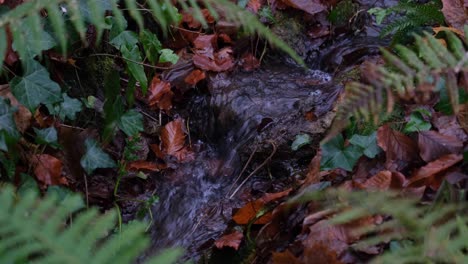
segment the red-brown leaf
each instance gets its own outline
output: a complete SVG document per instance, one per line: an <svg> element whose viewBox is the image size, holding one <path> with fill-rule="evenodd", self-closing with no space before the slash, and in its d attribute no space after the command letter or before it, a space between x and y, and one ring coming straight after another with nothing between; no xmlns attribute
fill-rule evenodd
<svg viewBox="0 0 468 264"><path fill-rule="evenodd" d="M172 98L174 94L171 90L171 86L170 83L161 80L156 75L152 80L149 90L148 98L149 106L156 107L163 110L168 110L172 108Z"/></svg>
<svg viewBox="0 0 468 264"><path fill-rule="evenodd" d="M423 186L430 182L431 178L451 167L462 160L464 156L455 154L450 154L442 157L432 162L431 162L417 170L412 176L407 184L408 187L418 187Z"/></svg>
<svg viewBox="0 0 468 264"><path fill-rule="evenodd" d="M320 0L282 0L282 2L291 7L299 9L304 11L312 15L325 11L327 8L326 6L322 4Z"/></svg>
<svg viewBox="0 0 468 264"><path fill-rule="evenodd" d="M230 247L236 249L234 250L238 250L243 238L243 234L240 232L236 231L232 233L227 235L222 236L222 237L215 241L215 246L220 249L224 247Z"/></svg>
<svg viewBox="0 0 468 264"><path fill-rule="evenodd" d="M443 5L442 12L448 24L455 28L460 29L458 30L463 31L463 27L467 24L468 24L468 9L464 0L442 0Z"/></svg>
<svg viewBox="0 0 468 264"><path fill-rule="evenodd" d="M158 164L153 162L143 161L133 161L128 164L127 167L128 170L134 170L138 171L142 170L147 171L160 171L160 170L165 168L167 166L163 164Z"/></svg>
<svg viewBox="0 0 468 264"><path fill-rule="evenodd" d="M421 131L418 136L418 143L420 151L420 155L423 160L427 162L430 162L437 159L442 156L448 154L456 154L460 153L463 148L463 142L459 140L455 137L443 135L435 131Z"/></svg>
<svg viewBox="0 0 468 264"><path fill-rule="evenodd" d="M249 71L251 71L260 67L260 62L251 52L244 54L244 55L241 59L242 66L244 70Z"/></svg>
<svg viewBox="0 0 468 264"><path fill-rule="evenodd" d="M182 119L177 119L167 124L162 128L161 133L162 150L165 154L170 155L176 157L178 161L183 161L190 157L191 157L191 153L185 145L185 136L186 138L184 123Z"/></svg>
<svg viewBox="0 0 468 264"><path fill-rule="evenodd" d="M418 147L412 139L405 135L400 132L392 130L388 125L384 125L378 129L377 138L378 145L386 152L386 157L387 163L391 163L395 161L400 161L409 162L414 160L418 158Z"/></svg>
<svg viewBox="0 0 468 264"><path fill-rule="evenodd" d="M184 81L188 84L194 86L200 81L206 78L206 76L205 72L198 69L194 69L190 74L185 77Z"/></svg>
<svg viewBox="0 0 468 264"><path fill-rule="evenodd" d="M296 257L288 250L283 251L285 252L273 252L272 255L271 259L273 264L302 264L303 262L301 261Z"/></svg>
<svg viewBox="0 0 468 264"><path fill-rule="evenodd" d="M50 155L46 154L41 154L33 157L32 160L36 177L40 182L47 186L52 185L67 185L68 183L65 177L62 176L62 162L58 159Z"/></svg>
<svg viewBox="0 0 468 264"><path fill-rule="evenodd" d="M436 114L433 119L432 121L433 125L437 128L438 132L441 134L458 138L459 140L463 142L468 141L468 136L461 126L456 116L452 115L453 116L449 116L438 114ZM461 110L459 114L462 114Z"/></svg>
<svg viewBox="0 0 468 264"><path fill-rule="evenodd" d="M390 188L392 180L392 172L391 172L387 170L386 171L382 171L373 176L365 181L362 185L363 189L376 190L387 190Z"/></svg>
<svg viewBox="0 0 468 264"><path fill-rule="evenodd" d="M193 61L195 65L199 68L203 70L218 72L226 71L232 69L234 66L234 61L232 55L232 48L225 48L213 54L205 53L207 54L195 54L193 57ZM211 54L213 56L207 56Z"/></svg>

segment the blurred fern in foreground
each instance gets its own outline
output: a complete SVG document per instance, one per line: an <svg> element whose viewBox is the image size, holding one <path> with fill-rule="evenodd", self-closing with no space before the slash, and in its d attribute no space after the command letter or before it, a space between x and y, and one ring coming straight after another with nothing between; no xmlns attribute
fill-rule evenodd
<svg viewBox="0 0 468 264"><path fill-rule="evenodd" d="M112 211L101 216L96 209L89 209L76 213L83 205L82 199L78 196L71 196L60 202L53 196L48 196L42 199L38 198L36 192L30 191L21 197L17 197L14 190L11 186L2 186L0 190L0 263L100 263L133 263L140 254L145 250L149 243L149 239L144 236L145 225L141 223L133 223L127 226L120 234L110 235L115 223L116 214ZM147 261L147 263L174 263L180 255L180 250L170 250Z"/></svg>

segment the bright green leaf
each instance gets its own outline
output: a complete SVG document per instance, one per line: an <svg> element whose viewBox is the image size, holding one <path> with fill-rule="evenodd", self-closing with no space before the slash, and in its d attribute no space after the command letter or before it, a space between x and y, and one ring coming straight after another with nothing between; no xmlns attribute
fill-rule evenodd
<svg viewBox="0 0 468 264"><path fill-rule="evenodd" d="M322 150L322 154L321 167L322 170L328 170L337 168L341 168L351 172L358 159L362 156L363 152L361 148L354 145L344 147L344 140L342 135L340 134L323 145L321 146Z"/></svg>
<svg viewBox="0 0 468 264"><path fill-rule="evenodd" d="M306 134L302 134L300 135L296 135L295 139L292 144L291 147L292 150L295 151L296 151L303 146L310 144L311 140L312 140L310 136L311 135Z"/></svg>
<svg viewBox="0 0 468 264"><path fill-rule="evenodd" d="M57 147L58 145L58 141L57 143L58 138L56 129L53 127L48 127L50 128L40 129L34 128L36 135L35 141L39 144L43 144L47 145L48 144L52 146Z"/></svg>
<svg viewBox="0 0 468 264"><path fill-rule="evenodd" d="M98 143L94 139L88 138L85 142L86 153L84 155L81 159L80 164L84 168L88 175L92 173L95 169L100 168L115 168L116 164L114 160L98 146Z"/></svg>
<svg viewBox="0 0 468 264"><path fill-rule="evenodd" d="M144 51L146 56L151 63L157 63L159 55L162 49L162 45L161 43L155 34L147 30L143 30L140 34L140 41L143 45Z"/></svg>
<svg viewBox="0 0 468 264"><path fill-rule="evenodd" d="M350 143L363 149L363 154L370 158L374 158L377 154L381 152L381 150L377 144L377 132L375 132L368 136L357 135L353 135L349 141L350 141Z"/></svg>
<svg viewBox="0 0 468 264"><path fill-rule="evenodd" d="M385 9L379 7L376 7L369 9L367 12L372 15L375 15L376 19L377 26L378 25L380 25L383 21L383 20L390 12Z"/></svg>
<svg viewBox="0 0 468 264"><path fill-rule="evenodd" d="M118 125L121 130L128 136L133 136L137 134L138 132L143 131L143 117L140 113L133 109L132 109L123 114Z"/></svg>
<svg viewBox="0 0 468 264"><path fill-rule="evenodd" d="M430 113L426 111L427 112L423 112L417 110L411 113L409 122L406 124L403 130L404 133L408 133L422 131L426 131L430 129L431 128L431 124L430 122L425 120L424 116L429 116L430 118Z"/></svg>
<svg viewBox="0 0 468 264"><path fill-rule="evenodd" d="M59 85L50 79L48 71L37 62L31 60L28 64L26 74L22 77L16 76L10 83L11 90L15 97L32 112L41 104L51 104L62 101Z"/></svg>
<svg viewBox="0 0 468 264"><path fill-rule="evenodd" d="M132 61L141 62L142 60L138 46L133 46L130 51L126 46L122 46L121 49L122 56L126 59L130 60L130 61L126 61L127 67L130 74L139 82L143 92L143 94L146 94L148 88L147 85L147 78L144 69L143 65L136 63L132 62Z"/></svg>
<svg viewBox="0 0 468 264"><path fill-rule="evenodd" d="M178 55L173 52L173 50L169 49L162 49L160 53L159 62L162 63L169 62L173 64L177 63L178 59L179 59Z"/></svg>

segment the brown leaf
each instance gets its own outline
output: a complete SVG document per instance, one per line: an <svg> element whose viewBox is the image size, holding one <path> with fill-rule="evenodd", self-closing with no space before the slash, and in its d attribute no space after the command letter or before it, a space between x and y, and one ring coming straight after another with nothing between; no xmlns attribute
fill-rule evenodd
<svg viewBox="0 0 468 264"><path fill-rule="evenodd" d="M442 26L438 27L433 27L432 29L436 36L439 32L444 31L450 31L454 33L458 34L458 35L463 37L464 35L463 31L460 30L452 27L445 27Z"/></svg>
<svg viewBox="0 0 468 264"><path fill-rule="evenodd" d="M392 172L391 172L387 170L386 171L382 171L373 176L365 181L362 185L363 189L374 190L388 190L390 187L392 180Z"/></svg>
<svg viewBox="0 0 468 264"><path fill-rule="evenodd" d="M234 215L232 219L238 224L241 225L247 224L254 219L257 214L267 203L284 197L290 193L292 189L290 188L284 191L276 193L267 193L259 199L252 201L248 203L243 207L238 210ZM271 221L271 217L272 217L271 213L267 213L256 220L254 224L265 224Z"/></svg>
<svg viewBox="0 0 468 264"><path fill-rule="evenodd" d="M468 10L466 6L464 4L463 0L442 0L443 5L442 12L444 15L445 19L449 25L463 32L463 28L467 23L468 25Z"/></svg>
<svg viewBox="0 0 468 264"><path fill-rule="evenodd" d="M247 71L251 71L260 67L260 62L252 53L248 52L249 53L245 53L243 57L241 58L241 62L243 69Z"/></svg>
<svg viewBox="0 0 468 264"><path fill-rule="evenodd" d="M213 54L208 54L208 53L203 55L199 54L194 54L193 59L194 65L203 70L218 72L226 71L231 69L235 66L232 54L232 49L228 47ZM213 55L209 57L208 55Z"/></svg>
<svg viewBox="0 0 468 264"><path fill-rule="evenodd" d="M52 185L68 185L66 178L62 176L62 162L58 159L50 155L46 154L42 154L38 155L34 155L31 161L34 167L34 172L38 180L42 183L47 186Z"/></svg>
<svg viewBox="0 0 468 264"><path fill-rule="evenodd" d="M158 107L158 108L166 111L172 109L172 98L174 94L171 90L171 86L170 83L161 80L156 75L152 80L149 90L148 98L149 106L154 107Z"/></svg>
<svg viewBox="0 0 468 264"><path fill-rule="evenodd" d="M320 244L327 249L328 254L336 255L338 257L348 249L350 243L352 242L349 237L344 226L340 226L331 224L328 220L321 220L309 228L309 232L307 236L302 243L303 243L305 248L310 248L314 247L318 244Z"/></svg>
<svg viewBox="0 0 468 264"><path fill-rule="evenodd" d="M460 153L463 148L463 142L459 140L455 137L443 135L435 131L421 131L418 136L418 143L420 151L420 155L423 160L427 162L430 162L437 159L442 156L448 154L456 154Z"/></svg>
<svg viewBox="0 0 468 264"><path fill-rule="evenodd" d="M463 142L468 141L468 136L461 126L456 116L452 115L450 116L438 114L435 114L432 120L432 124L436 127L439 133L445 135L455 137L459 139L459 140ZM460 110L459 115L464 114Z"/></svg>
<svg viewBox="0 0 468 264"><path fill-rule="evenodd" d="M320 164L322 156L321 150L319 150L311 161L308 167L308 170L305 181L302 184L303 188L304 188L312 184L316 183L320 181Z"/></svg>
<svg viewBox="0 0 468 264"><path fill-rule="evenodd" d="M188 84L194 86L200 81L206 78L206 76L205 72L198 69L194 69L190 74L185 77L184 81Z"/></svg>
<svg viewBox="0 0 468 264"><path fill-rule="evenodd" d="M167 166L163 164L159 164L152 162L144 161L140 160L142 161L135 161L131 162L127 165L127 169L130 170L138 171L142 170L147 171L152 171L157 172L166 167Z"/></svg>
<svg viewBox="0 0 468 264"><path fill-rule="evenodd" d="M302 264L303 262L301 261L288 250L283 251L285 252L273 252L272 255L271 259L273 264Z"/></svg>
<svg viewBox="0 0 468 264"><path fill-rule="evenodd" d="M4 58L0 58L0 59L4 59L4 62L8 65L12 66L13 64L19 60L19 57L17 53L13 50L12 45L12 39L11 32L9 26L6 27L7 37L7 48L6 53ZM10 8L12 8L11 5Z"/></svg>
<svg viewBox="0 0 468 264"><path fill-rule="evenodd" d="M462 160L463 160L463 155L450 154L442 157L436 160L431 162L417 170L412 176L409 181L406 185L406 187L420 187L425 185L430 182L431 178L451 167Z"/></svg>
<svg viewBox="0 0 468 264"><path fill-rule="evenodd" d="M260 9L261 5L262 7L262 3L263 1L261 0L249 0L249 2L247 4L247 9L251 10L253 13L257 14Z"/></svg>
<svg viewBox="0 0 468 264"><path fill-rule="evenodd" d="M405 135L400 132L391 129L388 125L384 125L378 129L377 138L377 142L380 147L386 152L386 161L388 165L396 161L411 162L418 158L418 147L412 139Z"/></svg>
<svg viewBox="0 0 468 264"><path fill-rule="evenodd" d="M291 7L302 10L312 15L325 11L327 8L325 5L321 4L320 0L282 0L283 3Z"/></svg>
<svg viewBox="0 0 468 264"><path fill-rule="evenodd" d="M236 231L232 233L227 235L222 236L222 237L215 241L215 246L220 249L224 247L230 247L236 249L234 250L238 250L243 238L243 234L240 232Z"/></svg>
<svg viewBox="0 0 468 264"><path fill-rule="evenodd" d="M32 114L29 110L17 101L17 100L11 92L11 91L8 84L4 85L0 85L0 97L2 97L10 100L11 106L16 107L18 107L18 112L17 110L14 114L14 119L18 130L23 133L29 128L31 124Z"/></svg>
<svg viewBox="0 0 468 264"><path fill-rule="evenodd" d="M161 137L162 146L162 150L165 154L170 155L176 157L178 161L184 161L189 158L191 158L192 154L185 145L185 136L186 138L184 123L182 119L177 119L167 124L162 128L160 137Z"/></svg>

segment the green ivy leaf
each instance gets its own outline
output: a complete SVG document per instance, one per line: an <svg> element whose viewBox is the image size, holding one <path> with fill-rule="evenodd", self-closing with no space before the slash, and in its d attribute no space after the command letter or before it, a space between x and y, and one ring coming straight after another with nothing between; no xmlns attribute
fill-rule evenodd
<svg viewBox="0 0 468 264"><path fill-rule="evenodd" d="M140 42L142 43L144 50L146 56L151 63L157 63L159 55L162 49L162 45L161 43L155 34L147 30L143 30L140 34Z"/></svg>
<svg viewBox="0 0 468 264"><path fill-rule="evenodd" d="M5 176L9 179L7 180L14 180L15 175L16 171L16 164L14 160L13 159L6 156L5 157L5 153L1 152L0 153L0 164L2 164L2 166L6 174ZM2 170L0 170L0 178L4 175ZM5 180L4 178L3 181Z"/></svg>
<svg viewBox="0 0 468 264"><path fill-rule="evenodd" d="M66 93L63 93L63 100L58 107L59 112L58 110L59 117L63 120L67 118L71 120L75 120L76 118L76 114L82 111L82 103L77 99L69 97Z"/></svg>
<svg viewBox="0 0 468 264"><path fill-rule="evenodd" d="M126 61L128 72L139 82L142 89L143 94L146 94L148 88L147 85L147 79L146 74L145 74L143 65L137 63L131 62L132 61L140 62L142 61L142 60L138 46L133 46L130 50L125 46L121 46L121 51L122 55L125 59L132 60L130 61Z"/></svg>
<svg viewBox="0 0 468 264"><path fill-rule="evenodd" d="M292 144L291 147L292 150L295 151L296 151L303 146L310 144L311 140L311 139L310 135L306 134L299 134L301 135L296 135L295 139Z"/></svg>
<svg viewBox="0 0 468 264"><path fill-rule="evenodd" d="M358 159L362 156L363 152L361 148L354 145L344 147L344 140L342 135L340 134L326 143L327 144L322 145L322 151L321 170L328 170L337 168L341 168L351 172Z"/></svg>
<svg viewBox="0 0 468 264"><path fill-rule="evenodd" d="M38 185L36 181L33 177L28 174L22 173L20 173L21 183L18 189L18 193L21 195L23 195L31 191L31 190L38 194L40 193L40 190Z"/></svg>
<svg viewBox="0 0 468 264"><path fill-rule="evenodd" d="M357 135L353 135L349 141L352 144L359 147L363 150L364 155L365 155L370 158L374 158L375 156L381 152L381 150L377 144L377 132L373 132L371 135L367 136Z"/></svg>
<svg viewBox="0 0 468 264"><path fill-rule="evenodd" d="M17 129L16 124L14 120L14 114L16 111L16 109L10 106L9 102L1 97L0 98L0 149L8 152L8 145L14 143L18 138L19 140L20 135Z"/></svg>
<svg viewBox="0 0 468 264"><path fill-rule="evenodd" d="M36 61L31 61L27 63L25 76L21 77L15 76L10 83L10 86L13 94L17 99L21 103L34 113L36 108L41 104L53 104L62 100L60 92L60 86L55 82L50 79L48 71Z"/></svg>
<svg viewBox="0 0 468 264"><path fill-rule="evenodd" d="M431 128L431 124L430 122L425 120L425 116L430 117L431 115L432 114L428 111L423 109L417 109L411 113L409 122L406 124L403 130L404 133L408 133L422 131L426 131L430 129Z"/></svg>
<svg viewBox="0 0 468 264"><path fill-rule="evenodd" d="M2 72L3 58L5 58L6 53L7 49L7 37L6 33L5 28L0 28L0 65L0 73Z"/></svg>
<svg viewBox="0 0 468 264"><path fill-rule="evenodd" d="M24 41L29 44L25 46L26 50L27 58L20 58L23 59L33 58L37 55L41 54L42 51L51 49L57 45L57 43L53 37L46 31L42 29L38 32L34 32L31 28L31 23L26 23L26 20L23 20L19 29L24 38ZM14 41L12 47L16 50L17 46Z"/></svg>
<svg viewBox="0 0 468 264"><path fill-rule="evenodd" d="M87 138L85 144L86 152L80 161L81 166L84 168L89 176L95 169L100 168L115 168L116 164L114 160L98 146L98 143L93 139Z"/></svg>
<svg viewBox="0 0 468 264"><path fill-rule="evenodd" d="M136 45L138 42L138 37L136 33L135 32L126 30L122 32L110 41L110 45L111 44L115 47L120 50L124 46L128 47L132 47Z"/></svg>
<svg viewBox="0 0 468 264"><path fill-rule="evenodd" d="M39 144L50 145L55 148L59 146L58 142L58 138L56 129L53 127L48 127L50 128L40 129L34 128L36 135L35 141Z"/></svg>
<svg viewBox="0 0 468 264"><path fill-rule="evenodd" d="M173 50L169 49L162 49L160 53L159 62L162 63L169 62L173 64L177 63L178 59L179 59L178 55L173 52Z"/></svg>
<svg viewBox="0 0 468 264"><path fill-rule="evenodd" d="M137 111L133 109L132 109L123 114L118 125L121 130L128 136L133 136L137 134L138 132L143 131L143 116Z"/></svg>

